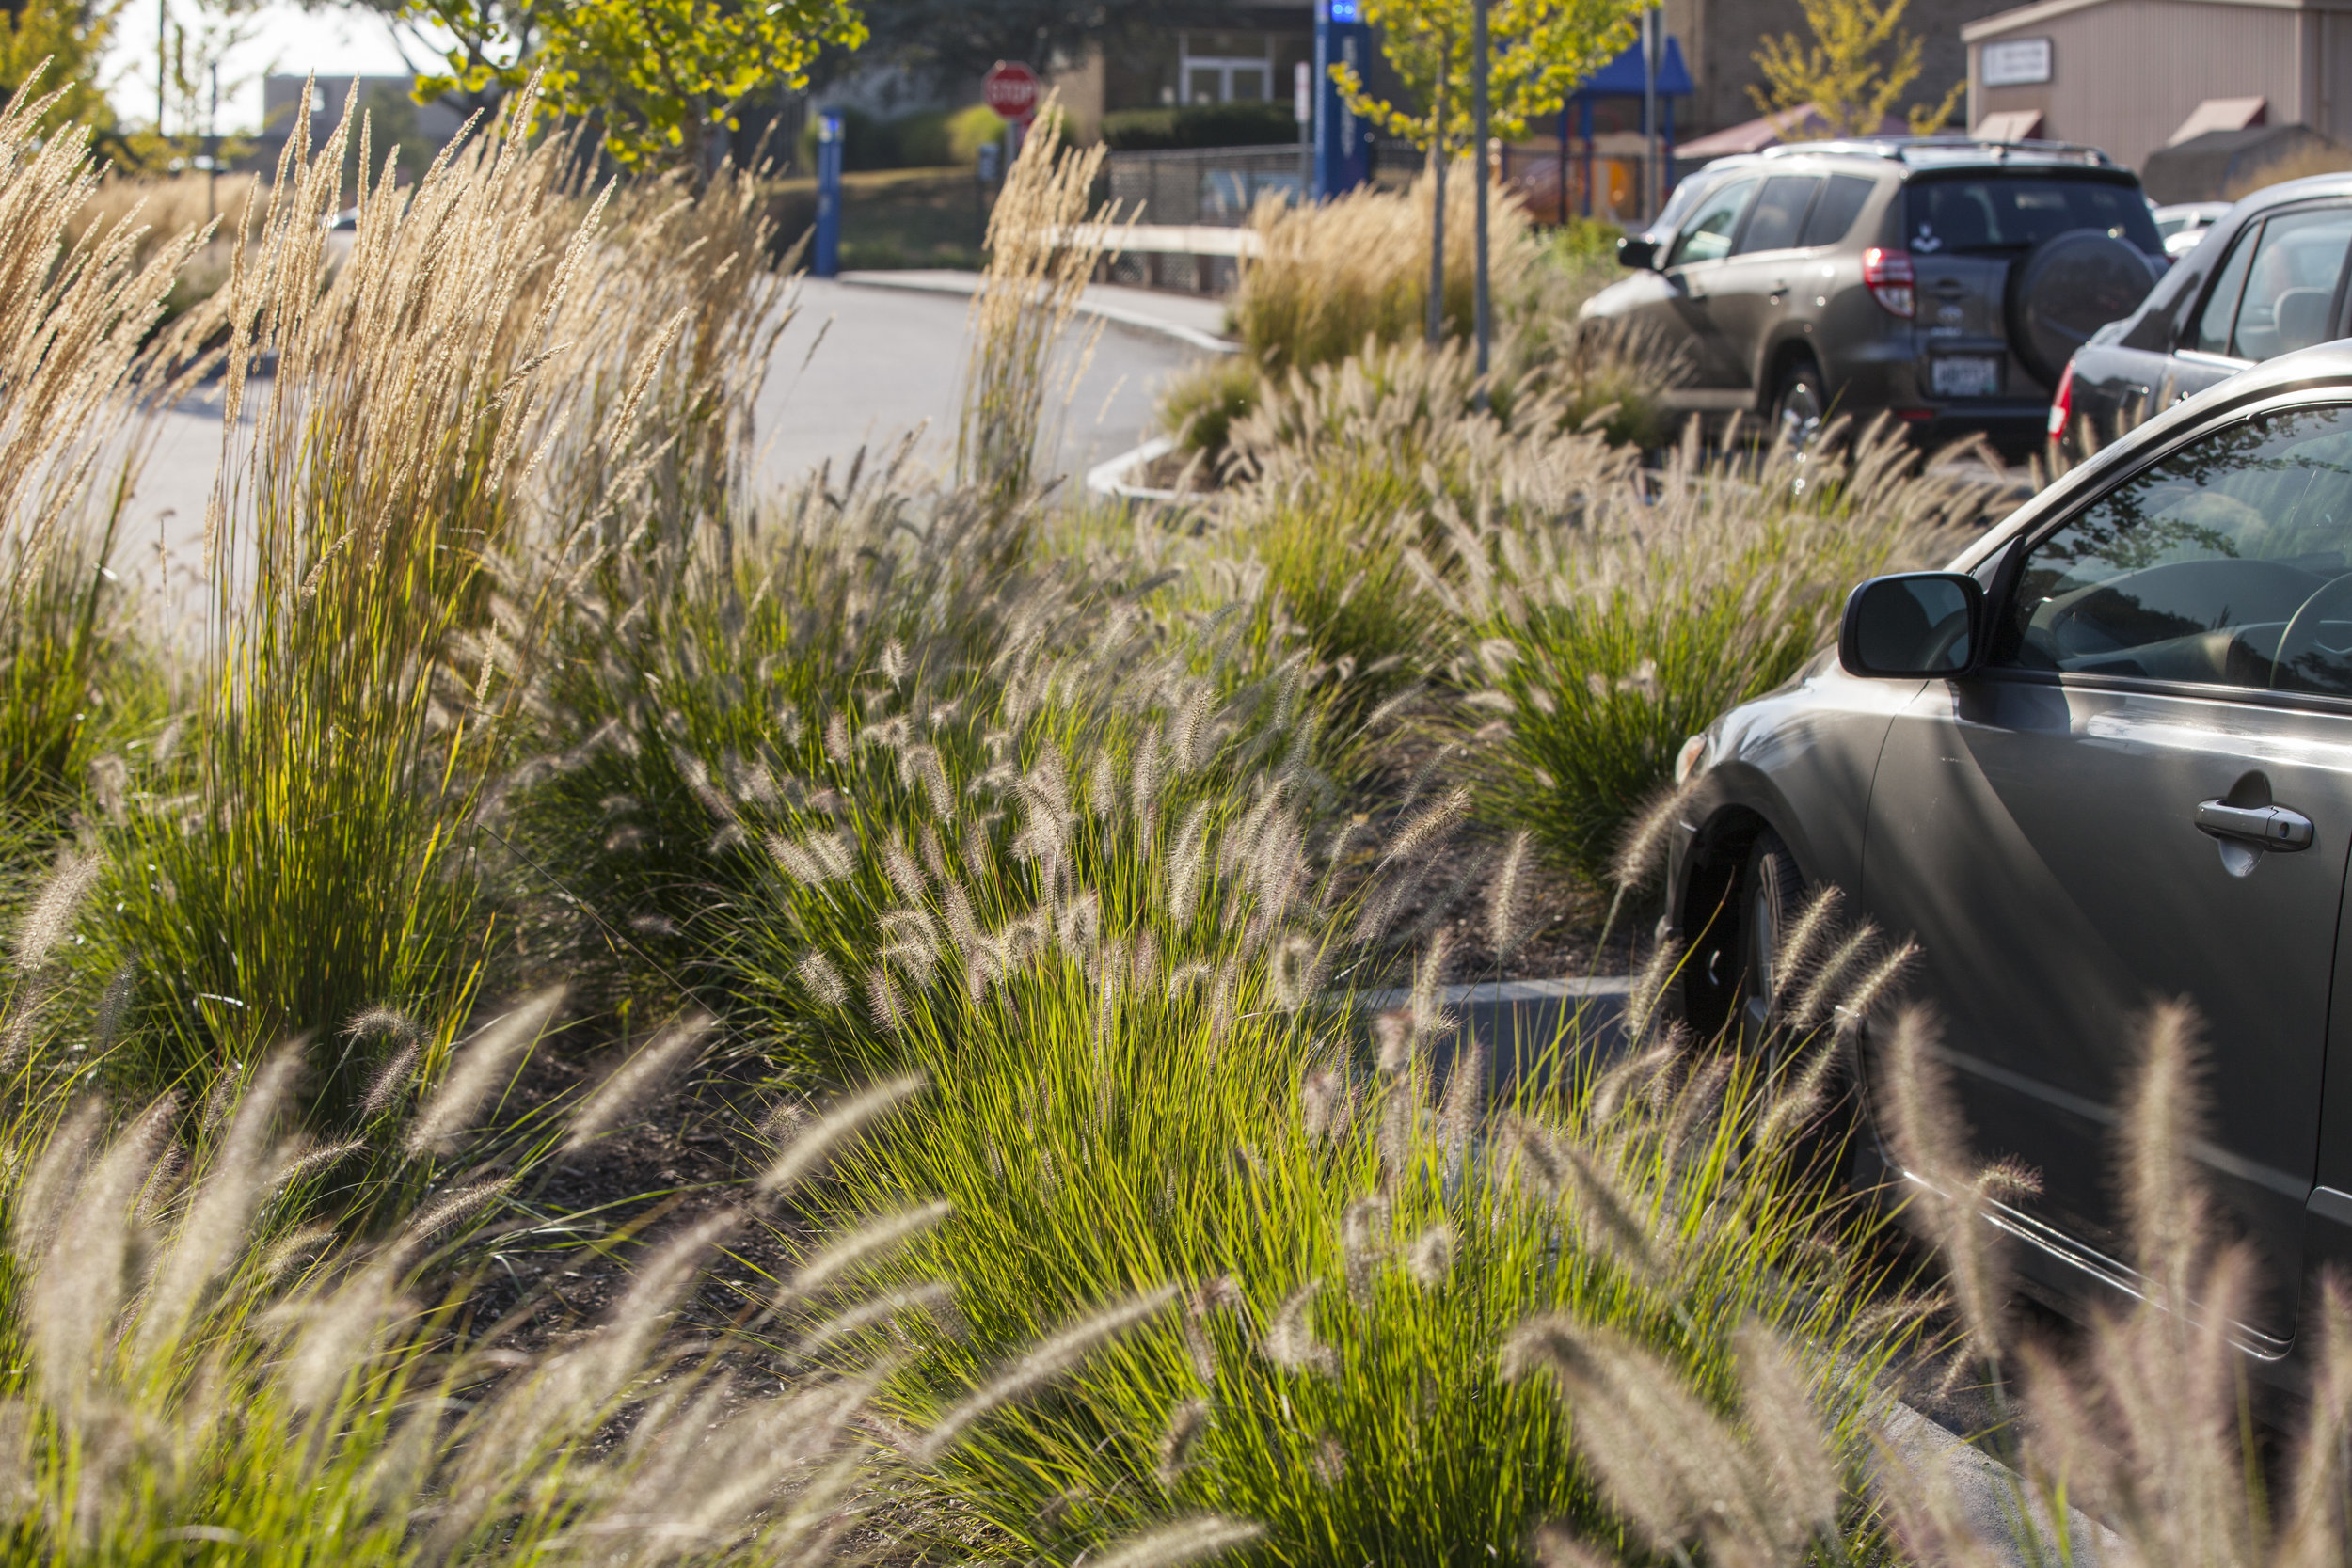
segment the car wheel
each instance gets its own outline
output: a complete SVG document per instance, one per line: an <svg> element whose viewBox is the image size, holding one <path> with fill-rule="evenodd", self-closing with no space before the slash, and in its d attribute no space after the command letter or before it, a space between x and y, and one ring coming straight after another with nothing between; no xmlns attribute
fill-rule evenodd
<svg viewBox="0 0 2352 1568"><path fill-rule="evenodd" d="M1808 446L1819 432L1827 413L1827 398L1820 372L1810 359L1800 359L1784 370L1776 386L1772 404L1772 436L1801 451Z"/></svg>
<svg viewBox="0 0 2352 1568"><path fill-rule="evenodd" d="M1779 993L1784 979L1778 962L1783 937L1803 903L1805 888L1796 862L1778 834L1766 828L1753 845L1740 883L1740 1001L1737 1015L1744 1046L1767 1051L1788 999Z"/></svg>
<svg viewBox="0 0 2352 1568"><path fill-rule="evenodd" d="M1783 1059L1789 1045L1804 1043L1791 1035L1786 1015L1797 997L1784 960L1786 938L1809 892L1793 857L1778 835L1767 828L1752 847L1740 885L1740 955L1742 963L1737 1013L1740 1048L1761 1056L1763 1070L1772 1077L1796 1068ZM1841 1182L1853 1176L1856 1142L1864 1134L1859 1116L1860 1101L1851 1056L1832 1065L1824 1103L1811 1123L1788 1147L1796 1164ZM1823 1041L1812 1049L1840 1049Z"/></svg>

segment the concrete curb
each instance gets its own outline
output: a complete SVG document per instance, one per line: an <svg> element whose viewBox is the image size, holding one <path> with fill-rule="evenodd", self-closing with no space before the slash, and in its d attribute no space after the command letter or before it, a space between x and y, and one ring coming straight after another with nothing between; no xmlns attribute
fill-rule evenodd
<svg viewBox="0 0 2352 1568"><path fill-rule="evenodd" d="M1503 981L1439 988L1440 1006L1457 1020L1457 1027L1432 1047L1430 1067L1443 1074L1465 1047L1473 1044L1483 1052L1491 1091L1550 1069L1552 1049L1574 1036L1580 1053L1603 1057L1618 1054L1624 1045L1622 1017L1633 983L1629 975L1601 975L1568 979ZM1410 1005L1410 990L1391 990L1359 995L1357 1005L1365 1014L1375 1015Z"/></svg>
<svg viewBox="0 0 2352 1568"><path fill-rule="evenodd" d="M1181 492L1127 483L1128 476L1177 449L1175 437L1161 436L1089 468L1084 477L1084 487L1089 494L1126 499L1173 503L1185 499Z"/></svg>
<svg viewBox="0 0 2352 1568"><path fill-rule="evenodd" d="M1109 301L1081 298L1076 309L1116 326L1163 338L1214 354L1235 354L1241 346L1232 340L1165 319ZM904 273L862 270L843 273L834 280L847 285L968 297L978 290L980 274Z"/></svg>

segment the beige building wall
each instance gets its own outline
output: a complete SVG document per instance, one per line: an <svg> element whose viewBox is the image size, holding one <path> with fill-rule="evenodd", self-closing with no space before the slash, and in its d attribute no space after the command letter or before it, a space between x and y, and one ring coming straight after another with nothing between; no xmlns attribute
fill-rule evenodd
<svg viewBox="0 0 2352 1568"><path fill-rule="evenodd" d="M1695 89L1690 100L1677 106L1677 134L1685 138L1746 121L1760 114L1747 89L1763 84L1755 57L1767 39L1794 34L1802 41L1811 38L1801 0L1662 0L1667 31L1679 40ZM1899 26L1922 40L1921 73L1897 108L1903 113L1915 104L1933 105L1968 72L1961 38L1963 26L2006 8L2006 0L1908 0Z"/></svg>
<svg viewBox="0 0 2352 1568"><path fill-rule="evenodd" d="M2205 99L2260 96L2267 101L2267 123L2303 122L2336 139L2352 142L2352 7L2267 4L2255 0L2049 0L1972 24L1962 31L1968 52L1970 125L1994 112L2030 109L2042 114L2042 136L2099 146L2118 162L2137 168ZM2052 55L2050 82L2029 86L1987 87L1982 80L1983 46L2001 40L2049 39Z"/></svg>

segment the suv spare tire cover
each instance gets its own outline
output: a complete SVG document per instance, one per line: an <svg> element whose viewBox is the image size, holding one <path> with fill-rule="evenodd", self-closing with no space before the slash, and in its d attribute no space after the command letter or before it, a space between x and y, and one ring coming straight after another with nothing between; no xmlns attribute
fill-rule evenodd
<svg viewBox="0 0 2352 1568"><path fill-rule="evenodd" d="M2011 345L2028 370L2046 385L2055 388L2072 356L2099 327L2130 315L2153 287L2159 270L2137 246L2100 229L2084 228L2053 236L2015 264L2011 270L2009 309Z"/></svg>

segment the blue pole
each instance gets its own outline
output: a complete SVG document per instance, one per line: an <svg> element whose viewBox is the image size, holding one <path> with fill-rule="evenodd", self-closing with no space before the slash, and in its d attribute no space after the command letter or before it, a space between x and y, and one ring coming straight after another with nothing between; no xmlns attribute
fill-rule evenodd
<svg viewBox="0 0 2352 1568"><path fill-rule="evenodd" d="M1318 201L1361 185L1370 176L1370 141L1366 124L1348 108L1330 74L1334 65L1349 65L1361 73L1370 56L1369 30L1359 19L1359 0L1316 0L1314 156L1313 196Z"/></svg>
<svg viewBox="0 0 2352 1568"><path fill-rule="evenodd" d="M817 212L811 270L815 277L829 278L838 276L842 193L843 153L843 117L836 111L821 111L819 116L817 155Z"/></svg>
<svg viewBox="0 0 2352 1568"><path fill-rule="evenodd" d="M1583 166L1582 216L1589 218L1593 215L1593 193L1596 169L1594 149L1593 107L1591 98L1587 95L1580 100L1580 128L1584 146Z"/></svg>
<svg viewBox="0 0 2352 1568"><path fill-rule="evenodd" d="M1565 228L1569 219L1569 189L1571 145L1569 109L1564 104L1560 114L1558 132L1558 157L1557 164L1558 194L1557 208L1559 224Z"/></svg>

